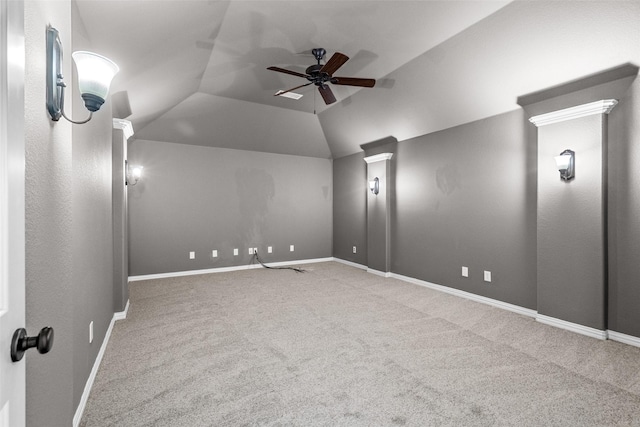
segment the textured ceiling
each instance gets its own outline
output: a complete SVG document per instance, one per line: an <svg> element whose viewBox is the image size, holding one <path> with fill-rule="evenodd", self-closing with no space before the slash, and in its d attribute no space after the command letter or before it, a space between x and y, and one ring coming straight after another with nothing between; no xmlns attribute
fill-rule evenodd
<svg viewBox="0 0 640 427"><path fill-rule="evenodd" d="M112 93L127 92L133 114L127 118L133 122L137 138L191 144L328 158L357 153L360 144L390 136L402 140L515 109L517 97L629 62L640 62L640 2L509 1L294 1L76 0L79 17L94 49L117 62L121 69L112 86ZM376 87L363 89L332 85L338 102L327 107L311 85L297 91L305 96L298 100L272 96L277 91L305 83L305 79L265 69L273 65L301 72L316 61L309 52L314 47L326 48L328 57L338 50L351 58L335 75L378 79Z"/></svg>

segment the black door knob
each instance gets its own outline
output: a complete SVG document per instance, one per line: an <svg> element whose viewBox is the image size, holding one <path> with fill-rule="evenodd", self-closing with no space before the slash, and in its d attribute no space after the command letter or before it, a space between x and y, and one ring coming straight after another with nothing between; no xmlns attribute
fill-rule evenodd
<svg viewBox="0 0 640 427"><path fill-rule="evenodd" d="M44 354L50 351L53 345L54 332L52 327L44 327L36 337L27 337L26 329L22 328L17 329L14 333L11 344L11 357L13 362L20 361L23 357L25 350L36 347L39 353Z"/></svg>

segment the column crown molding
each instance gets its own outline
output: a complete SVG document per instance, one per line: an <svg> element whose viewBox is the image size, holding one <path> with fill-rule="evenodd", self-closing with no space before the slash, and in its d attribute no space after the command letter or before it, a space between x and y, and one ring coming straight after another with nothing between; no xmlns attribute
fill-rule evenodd
<svg viewBox="0 0 640 427"><path fill-rule="evenodd" d="M367 164L382 161L389 160L393 157L393 153L381 153L376 155L365 157L364 156L364 160Z"/></svg>
<svg viewBox="0 0 640 427"><path fill-rule="evenodd" d="M121 129L123 132L126 140L127 140L132 136L134 135L134 132L132 123L128 120L127 120L115 118L113 120L113 128L117 129Z"/></svg>
<svg viewBox="0 0 640 427"><path fill-rule="evenodd" d="M618 101L614 99L607 99L593 102L560 110L531 117L529 121L538 127L546 125L574 119L594 114L607 114L617 105Z"/></svg>

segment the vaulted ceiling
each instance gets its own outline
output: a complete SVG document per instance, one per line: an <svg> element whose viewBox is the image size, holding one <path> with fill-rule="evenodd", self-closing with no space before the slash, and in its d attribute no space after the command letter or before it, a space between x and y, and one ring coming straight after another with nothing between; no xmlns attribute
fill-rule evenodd
<svg viewBox="0 0 640 427"><path fill-rule="evenodd" d="M328 158L335 158L361 151L359 145L390 136L402 140L517 109L516 98L630 62L640 63L640 2L636 1L417 1L321 1L76 0L78 20L73 24L90 40L93 49L117 62L121 68L112 85L114 112L121 111L125 93L130 105L136 138L199 145ZM338 102L327 107L313 85L295 91L304 96L298 100L275 96L275 92L306 83L301 77L266 70L271 65L302 72L316 62L310 51L318 46L327 49L327 59L337 51L351 57L336 75L377 79L374 89L331 85Z"/></svg>

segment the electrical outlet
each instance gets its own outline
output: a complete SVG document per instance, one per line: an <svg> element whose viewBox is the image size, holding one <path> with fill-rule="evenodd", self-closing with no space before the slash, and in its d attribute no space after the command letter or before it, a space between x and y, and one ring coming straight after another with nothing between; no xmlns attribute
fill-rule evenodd
<svg viewBox="0 0 640 427"><path fill-rule="evenodd" d="M195 253L194 251L190 251L189 254L189 259L195 259Z"/></svg>
<svg viewBox="0 0 640 427"><path fill-rule="evenodd" d="M272 246L268 246L267 251L268 253L272 253L273 251L273 250Z"/></svg>
<svg viewBox="0 0 640 427"><path fill-rule="evenodd" d="M352 252L354 253L352 254L356 254L357 253L357 249L356 246L353 246Z"/></svg>
<svg viewBox="0 0 640 427"><path fill-rule="evenodd" d="M462 277L469 277L469 272L468 267L464 266L462 266L462 272L461 270Z"/></svg>
<svg viewBox="0 0 640 427"><path fill-rule="evenodd" d="M254 253L257 254L258 254L258 248L256 247L257 248L252 248L254 249Z"/></svg>
<svg viewBox="0 0 640 427"><path fill-rule="evenodd" d="M93 335L94 337L93 331L93 327L94 323L95 322L91 321L89 327L89 343L91 344L93 341Z"/></svg>
<svg viewBox="0 0 640 427"><path fill-rule="evenodd" d="M253 255L254 253L254 248L249 248L248 251L249 255Z"/></svg>
<svg viewBox="0 0 640 427"><path fill-rule="evenodd" d="M218 257L218 251L216 250L212 250L212 257Z"/></svg>
<svg viewBox="0 0 640 427"><path fill-rule="evenodd" d="M485 270L484 273L484 281L486 282L490 282L492 281L491 272Z"/></svg>
<svg viewBox="0 0 640 427"><path fill-rule="evenodd" d="M239 253L237 247L233 252L234 256L238 256Z"/></svg>
<svg viewBox="0 0 640 427"><path fill-rule="evenodd" d="M293 252L294 250L294 245L290 245L290 252Z"/></svg>

